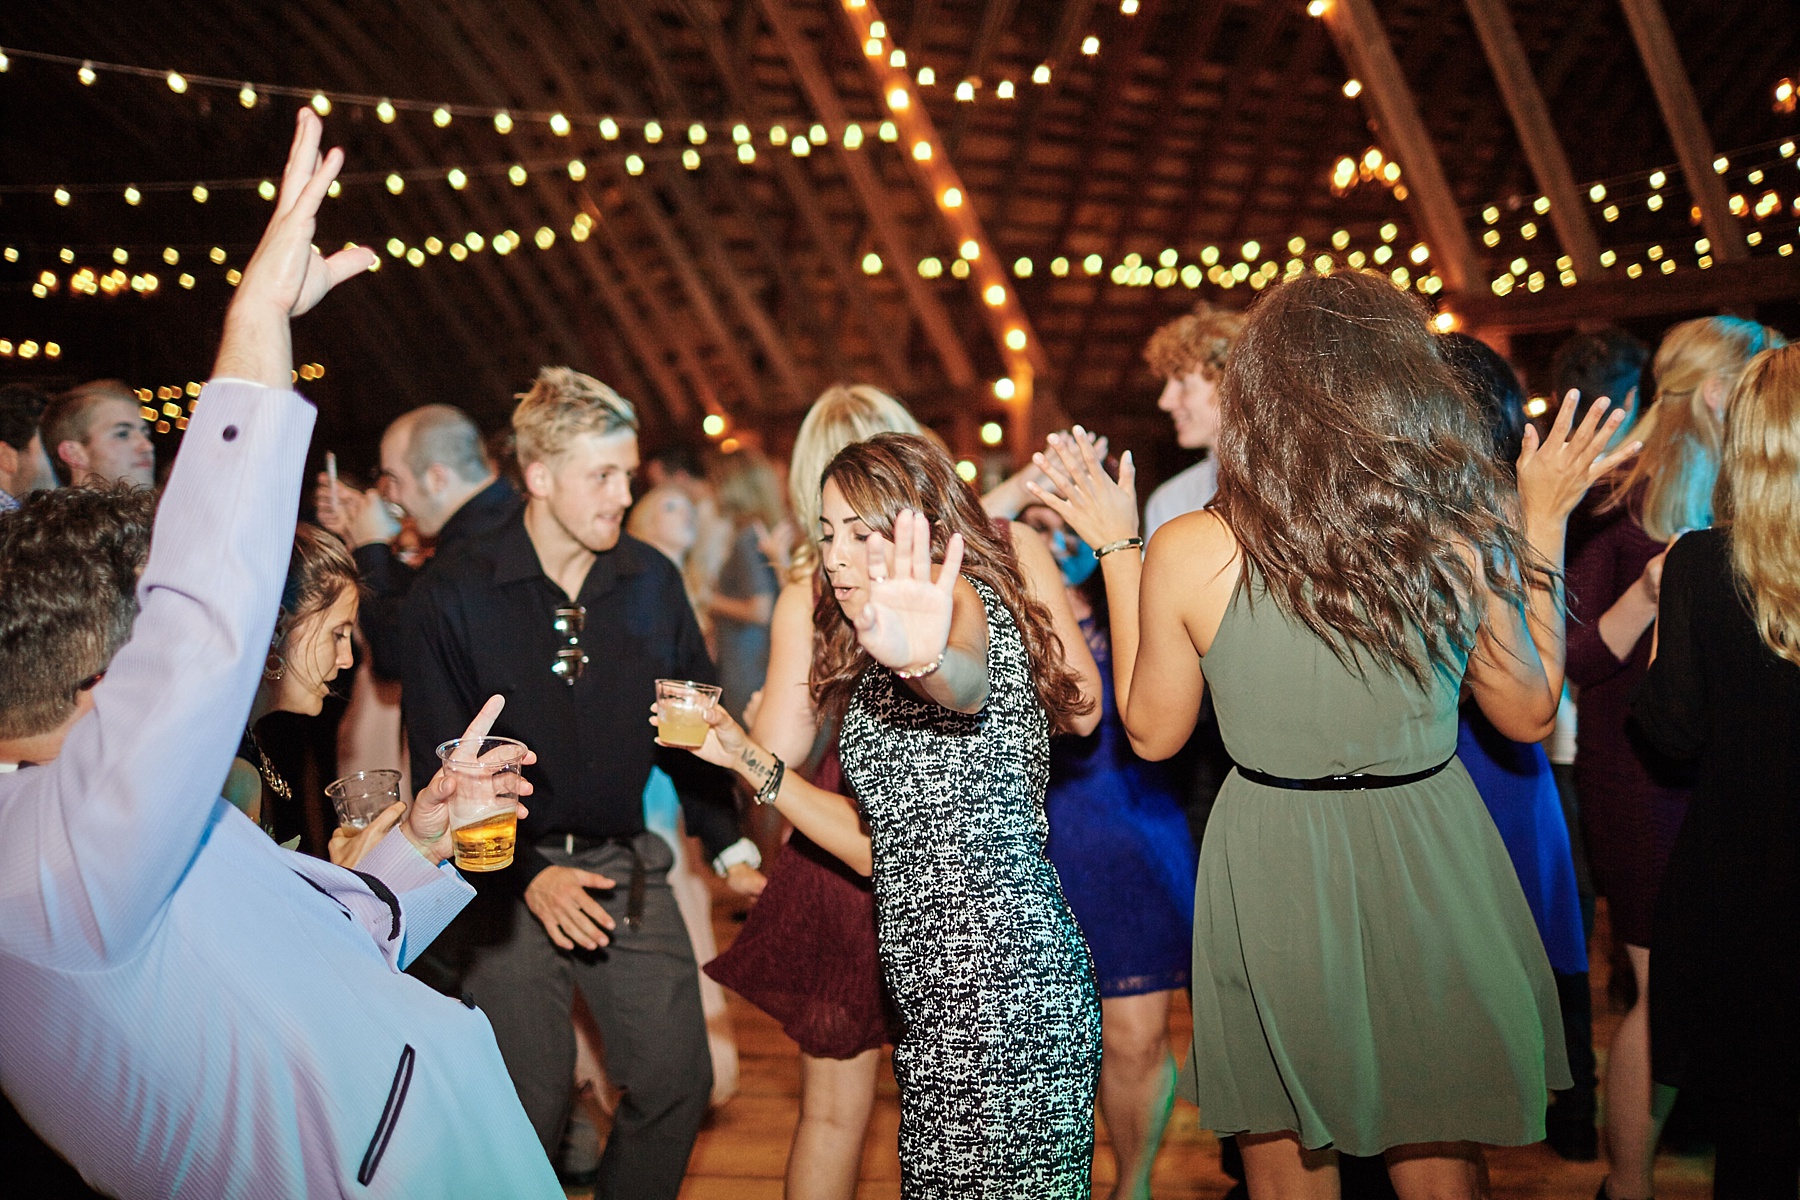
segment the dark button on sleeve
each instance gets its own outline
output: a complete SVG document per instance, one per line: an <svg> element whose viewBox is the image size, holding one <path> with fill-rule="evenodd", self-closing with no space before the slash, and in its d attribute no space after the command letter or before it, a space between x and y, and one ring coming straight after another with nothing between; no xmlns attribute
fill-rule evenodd
<svg viewBox="0 0 1800 1200"><path fill-rule="evenodd" d="M227 425L222 432L223 441L232 442L238 437L238 427L234 425Z"/></svg>

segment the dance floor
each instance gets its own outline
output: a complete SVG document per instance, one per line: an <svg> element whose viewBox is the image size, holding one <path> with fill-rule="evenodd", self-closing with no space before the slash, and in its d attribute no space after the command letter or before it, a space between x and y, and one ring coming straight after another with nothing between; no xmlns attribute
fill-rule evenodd
<svg viewBox="0 0 1800 1200"><path fill-rule="evenodd" d="M731 995L730 1013L741 1056L741 1082L736 1097L712 1115L697 1144L681 1196L685 1200L781 1200L786 1157L798 1111L799 1062L797 1049L770 1018ZM1153 1193L1157 1200L1217 1200L1232 1182L1219 1171L1217 1142L1198 1125L1198 1112L1190 1105L1178 1102L1154 1172ZM1604 1172L1603 1163L1570 1164L1541 1145L1489 1151L1494 1196L1535 1200L1590 1200ZM884 1066L877 1104L865 1145L858 1200L894 1200L900 1195L897 1151L898 1099L891 1073ZM1706 1158L1665 1155L1658 1162L1657 1192L1660 1200L1703 1200L1710 1195L1710 1163ZM1606 965L1601 961L1593 974L1595 1011L1601 1053L1620 1017L1606 1000ZM732 916L741 903L720 890L715 892L715 924L720 946L726 946L739 928ZM1114 1176L1102 1122L1094 1173L1095 1197L1105 1200ZM1189 1036L1184 1002L1170 1030L1178 1054ZM589 1191L570 1189L569 1197L588 1197Z"/></svg>

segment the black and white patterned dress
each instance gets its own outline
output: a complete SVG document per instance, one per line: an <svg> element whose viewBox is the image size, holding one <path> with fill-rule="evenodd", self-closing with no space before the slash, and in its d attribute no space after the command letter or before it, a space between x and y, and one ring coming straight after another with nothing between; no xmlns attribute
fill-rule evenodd
<svg viewBox="0 0 1800 1200"><path fill-rule="evenodd" d="M892 1059L901 1094L900 1152L903 1197L1012 1200L1089 1196L1094 1136L1093 1109L1101 1052L1100 1009L1092 959L1045 853L1049 722L1033 687L1028 656L1011 613L986 584L972 581L982 599L989 625L989 695L982 712L965 716L920 699L886 669L871 666L856 686L839 734L841 761L871 827L879 946L885 979L905 1026Z"/></svg>

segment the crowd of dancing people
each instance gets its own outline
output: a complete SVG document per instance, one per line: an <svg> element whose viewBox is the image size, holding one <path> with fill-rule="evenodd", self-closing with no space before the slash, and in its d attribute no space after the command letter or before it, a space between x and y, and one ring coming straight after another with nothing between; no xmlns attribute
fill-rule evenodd
<svg viewBox="0 0 1800 1200"><path fill-rule="evenodd" d="M367 248L320 256L315 216L343 161L303 109L271 222L229 306L216 365L161 489L135 396L116 383L0 393L0 1061L8 1166L39 1195L552 1197L580 1181L605 1198L675 1198L708 1109L731 1099L738 1068L722 988L767 1012L800 1048L800 1107L785 1174L789 1200L853 1197L884 1061L899 1085L901 1193L909 1200L1090 1196L1100 1121L1120 1200L1144 1198L1175 1101L1191 1101L1250 1197L1481 1197L1485 1147L1543 1141L1569 1160L1609 1159L1601 1200L1651 1200L1661 1128L1677 1103L1704 1110L1719 1198L1795 1197L1800 1159L1800 348L1756 322L1722 315L1677 323L1653 352L1619 329L1577 335L1555 356L1552 407L1534 424L1515 368L1477 339L1433 333L1419 301L1369 273L1311 274L1271 286L1241 315L1203 305L1158 330L1144 352L1180 446L1199 458L1140 502L1133 453L1078 425L1049 436L1025 468L981 495L901 399L865 383L829 388L804 416L782 469L752 445L726 456L673 448L641 460L633 404L593 376L546 366L517 401L502 451L455 405L414 408L385 430L377 479L305 478L315 410L292 389L290 322L371 266ZM270 713L315 715L347 689L338 768L398 767L403 799L306 847L313 803L257 734ZM496 736L526 744L516 854L506 868L467 877L452 864L456 745ZM698 748L664 730L658 679L717 685ZM1589 953L1610 959L1627 1009L1597 1068ZM723 954L713 940L717 889L749 912ZM1172 1052L1171 1019L1185 1007L1194 1032Z"/></svg>

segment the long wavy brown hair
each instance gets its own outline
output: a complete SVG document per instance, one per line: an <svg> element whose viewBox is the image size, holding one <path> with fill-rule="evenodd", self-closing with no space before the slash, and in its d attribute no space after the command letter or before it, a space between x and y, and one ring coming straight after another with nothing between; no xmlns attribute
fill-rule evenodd
<svg viewBox="0 0 1800 1200"><path fill-rule="evenodd" d="M1210 507L1223 517L1279 608L1325 641L1348 667L1360 670L1365 654L1424 683L1430 669L1458 676L1483 616L1487 588L1507 603L1523 604L1530 586L1556 586L1555 572L1531 551L1518 524L1513 487L1493 460L1489 435L1472 400L1436 346L1423 305L1378 275L1342 272L1296 279L1267 290L1253 308L1221 381L1220 491Z"/></svg>
<svg viewBox="0 0 1800 1200"><path fill-rule="evenodd" d="M946 452L927 438L914 434L884 433L845 447L826 465L821 482L835 480L852 510L873 531L891 539L895 517L905 508L923 513L931 523L933 561L941 561L950 535L961 533L965 546L961 574L990 586L1012 615L1028 653L1034 685L1054 731L1069 729L1075 717L1091 711L1092 702L1082 695L1078 678L1066 664L1064 650L1047 608L1031 596L1011 543L984 511L974 490L958 476ZM815 605L816 640L810 678L811 694L821 712L841 715L862 672L873 663L829 587L821 587Z"/></svg>

